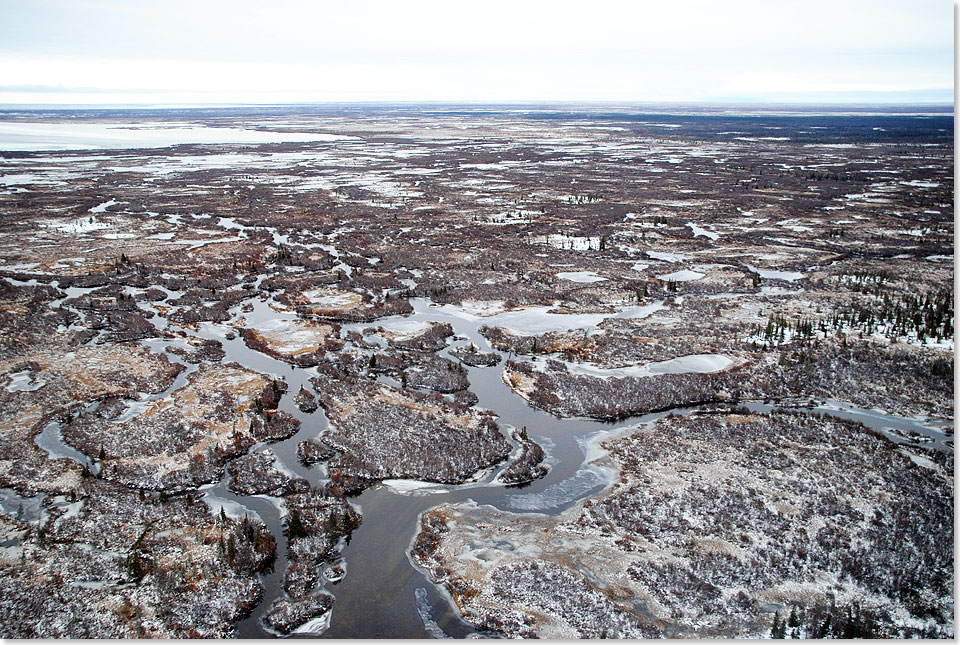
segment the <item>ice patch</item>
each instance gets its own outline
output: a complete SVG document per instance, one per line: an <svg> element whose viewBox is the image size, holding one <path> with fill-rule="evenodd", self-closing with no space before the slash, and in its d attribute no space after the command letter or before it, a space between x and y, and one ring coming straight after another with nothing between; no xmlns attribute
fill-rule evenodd
<svg viewBox="0 0 960 645"><path fill-rule="evenodd" d="M36 174L18 173L16 174L10 174L0 175L0 185L7 186L32 185L54 185L62 182Z"/></svg>
<svg viewBox="0 0 960 645"><path fill-rule="evenodd" d="M663 300L643 306L627 307L615 314L558 314L548 313L552 306L531 307L512 310L486 317L483 322L490 326L502 327L515 334L528 335L535 335L553 331L562 331L595 327L608 318L645 318L664 307ZM443 313L475 321L478 317L463 308L448 304L439 308Z"/></svg>
<svg viewBox="0 0 960 645"><path fill-rule="evenodd" d="M136 417L140 416L150 408L156 408L159 404L155 401L148 401L138 401L128 402L125 410L117 417L110 421L114 424L118 424L125 423ZM172 400L166 399L167 403Z"/></svg>
<svg viewBox="0 0 960 645"><path fill-rule="evenodd" d="M666 261L671 263L684 261L689 259L688 255L681 253L650 251L646 251L648 256L656 260Z"/></svg>
<svg viewBox="0 0 960 645"><path fill-rule="evenodd" d="M60 425L57 421L52 421L45 426L39 433L34 436L34 443L39 447L44 450L53 458L68 458L73 460L80 464L85 464L89 463L89 457L66 443L63 438Z"/></svg>
<svg viewBox="0 0 960 645"><path fill-rule="evenodd" d="M610 473L593 466L585 466L579 470L571 477L551 485L540 492L506 496L506 504L509 508L522 511L534 511L541 512L561 509L610 483Z"/></svg>
<svg viewBox="0 0 960 645"><path fill-rule="evenodd" d="M683 270L658 276L657 276L660 280L676 282L694 281L705 277L705 274L688 270Z"/></svg>
<svg viewBox="0 0 960 645"><path fill-rule="evenodd" d="M402 494L411 493L415 491L422 494L439 494L448 492L448 490L441 487L438 483L417 480L393 479L381 480L381 483L396 492Z"/></svg>
<svg viewBox="0 0 960 645"><path fill-rule="evenodd" d="M59 150L146 148L165 147L180 144L215 144L240 143L257 144L272 143L359 140L357 137L319 133L295 132L276 132L176 123L160 123L147 125L132 123L95 124L91 123L45 123L7 122L0 124L0 150L32 151Z"/></svg>
<svg viewBox="0 0 960 645"><path fill-rule="evenodd" d="M760 290L760 295L780 296L791 295L795 295L804 292L804 289L800 289L792 290L781 287L773 286L763 286Z"/></svg>
<svg viewBox="0 0 960 645"><path fill-rule="evenodd" d="M491 163L474 163L460 164L458 168L468 170L505 170L511 167L519 165L527 162L515 161L501 161L503 162Z"/></svg>
<svg viewBox="0 0 960 645"><path fill-rule="evenodd" d="M235 218L229 217L220 217L218 221L218 226L228 230L236 230L242 233L249 227L243 225L236 222Z"/></svg>
<svg viewBox="0 0 960 645"><path fill-rule="evenodd" d="M803 274L799 272L794 272L762 269L758 269L750 265L746 265L749 270L759 274L761 278L781 280L792 282L802 278Z"/></svg>
<svg viewBox="0 0 960 645"><path fill-rule="evenodd" d="M202 499L207 505L212 513L215 517L219 516L221 510L228 516L235 519L241 519L244 517L251 517L261 522L264 522L257 512L237 502L217 496L212 490L215 484L210 484L209 488L201 487L204 493Z"/></svg>
<svg viewBox="0 0 960 645"><path fill-rule="evenodd" d="M5 515L18 518L31 523L43 521L47 515L42 503L47 498L43 493L31 497L25 497L20 495L12 489L6 488L0 488L0 510Z"/></svg>
<svg viewBox="0 0 960 645"><path fill-rule="evenodd" d="M228 237L224 238L219 238L207 240L179 240L169 243L172 245L191 244L186 250L191 251L211 244L242 241L243 238L239 237Z"/></svg>
<svg viewBox="0 0 960 645"><path fill-rule="evenodd" d="M77 516L85 503L83 499L77 501L72 503L66 503L64 498L59 498L55 505L65 512L58 518L56 522L58 524L65 520L73 518Z"/></svg>
<svg viewBox="0 0 960 645"><path fill-rule="evenodd" d="M717 354L699 354L678 357L664 361L654 362L648 364L618 368L602 368L590 363L580 363L564 362L570 372L603 378L620 377L646 377L663 374L711 373L721 371L730 367L735 362L726 356Z"/></svg>
<svg viewBox="0 0 960 645"><path fill-rule="evenodd" d="M931 469L936 469L936 465L935 462L927 458L913 453L905 449L901 449L901 452L907 456L914 463L919 466Z"/></svg>
<svg viewBox="0 0 960 645"><path fill-rule="evenodd" d="M579 271L577 272L560 272L556 274L558 278L570 281L582 283L592 283L606 280L606 278L598 275L592 271Z"/></svg>
<svg viewBox="0 0 960 645"><path fill-rule="evenodd" d="M104 213L111 206L120 203L113 199L112 199L89 209L89 213Z"/></svg>
<svg viewBox="0 0 960 645"><path fill-rule="evenodd" d="M6 387L7 392L28 391L33 391L45 386L45 381L39 380L34 380L30 370L24 370L9 375L10 381Z"/></svg>
<svg viewBox="0 0 960 645"><path fill-rule="evenodd" d="M719 234L700 227L693 223L689 222L688 221L687 226L690 227L695 237L699 236L703 236L708 238L712 240L717 240L720 236Z"/></svg>
<svg viewBox="0 0 960 645"><path fill-rule="evenodd" d="M321 616L311 619L293 631L296 634L321 634L329 628L332 616L332 610L328 610Z"/></svg>
<svg viewBox="0 0 960 645"><path fill-rule="evenodd" d="M439 626L432 618L426 588L418 587L415 591L416 608L425 630L432 638L450 638Z"/></svg>

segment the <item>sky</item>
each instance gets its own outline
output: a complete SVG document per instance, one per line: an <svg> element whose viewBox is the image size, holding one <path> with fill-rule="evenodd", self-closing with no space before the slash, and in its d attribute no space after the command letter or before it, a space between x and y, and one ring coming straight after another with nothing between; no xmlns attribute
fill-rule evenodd
<svg viewBox="0 0 960 645"><path fill-rule="evenodd" d="M539 101L800 102L954 102L954 3L950 0L670 0L507 1L356 0L332 2L283 0L0 0L0 104L121 104L286 103L356 101L535 102Z"/></svg>

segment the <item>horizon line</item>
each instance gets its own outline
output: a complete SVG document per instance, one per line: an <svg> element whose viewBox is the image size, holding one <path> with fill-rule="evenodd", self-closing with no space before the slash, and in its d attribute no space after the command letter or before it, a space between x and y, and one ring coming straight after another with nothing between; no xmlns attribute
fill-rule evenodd
<svg viewBox="0 0 960 645"><path fill-rule="evenodd" d="M237 101L221 102L193 102L121 103L115 102L93 103L28 103L0 102L0 111L12 109L26 110L63 109L81 110L90 109L221 108L268 107L300 107L346 105L412 106L422 105L481 106L544 106L548 105L617 106L648 106L813 107L859 108L866 107L881 107L885 108L906 107L955 108L955 102L942 99L918 99L909 100L900 99L894 100L770 100L766 99L676 100L651 99L643 100L619 99L593 100L573 99L511 99L507 100L447 99L367 100L334 99L311 101L242 102Z"/></svg>

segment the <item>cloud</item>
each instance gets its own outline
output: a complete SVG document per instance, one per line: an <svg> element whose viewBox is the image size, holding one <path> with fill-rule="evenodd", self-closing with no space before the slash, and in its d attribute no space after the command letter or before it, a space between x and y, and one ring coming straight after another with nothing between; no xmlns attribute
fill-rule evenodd
<svg viewBox="0 0 960 645"><path fill-rule="evenodd" d="M348 3L165 0L137 2L35 0L7 5L0 27L0 85L86 88L88 94L107 92L211 96L310 97L315 100L707 100L719 96L758 96L788 92L901 91L953 88L953 37L950 5L939 0L910 2L808 0L802 3L760 1L676 0L668 3L598 0L592 3L490 1L480 4L429 0L406 2L359 0Z"/></svg>

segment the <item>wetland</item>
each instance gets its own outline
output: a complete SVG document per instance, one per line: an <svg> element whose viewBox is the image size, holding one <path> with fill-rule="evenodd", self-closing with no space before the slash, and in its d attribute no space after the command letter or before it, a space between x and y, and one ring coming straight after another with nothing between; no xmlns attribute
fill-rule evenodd
<svg viewBox="0 0 960 645"><path fill-rule="evenodd" d="M954 251L953 114L935 109L718 109L563 106L342 105L265 108L5 111L0 113L0 631L4 638L242 637L320 636L334 638L523 637L571 638L752 637L954 637Z"/></svg>

